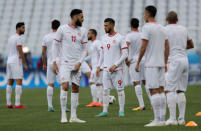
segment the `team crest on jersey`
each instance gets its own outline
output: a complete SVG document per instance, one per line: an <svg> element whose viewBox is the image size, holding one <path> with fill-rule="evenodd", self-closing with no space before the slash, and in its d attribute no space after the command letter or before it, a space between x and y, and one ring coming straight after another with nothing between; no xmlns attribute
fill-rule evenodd
<svg viewBox="0 0 201 131"><path fill-rule="evenodd" d="M116 42L116 40L113 40L114 45Z"/></svg>
<svg viewBox="0 0 201 131"><path fill-rule="evenodd" d="M81 36L81 32L78 32L78 36L82 37Z"/></svg>

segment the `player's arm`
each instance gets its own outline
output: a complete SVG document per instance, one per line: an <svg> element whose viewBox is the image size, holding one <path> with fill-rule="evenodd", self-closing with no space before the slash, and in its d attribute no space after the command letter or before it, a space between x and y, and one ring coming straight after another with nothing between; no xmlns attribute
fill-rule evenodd
<svg viewBox="0 0 201 131"><path fill-rule="evenodd" d="M28 66L27 66L26 62L22 48L22 46L17 46L17 47L19 54L20 58L21 58L24 65L25 72L26 71L28 70Z"/></svg>
<svg viewBox="0 0 201 131"><path fill-rule="evenodd" d="M167 39L165 42L165 55L164 53L165 57L165 72L167 72L167 65L169 54L169 43Z"/></svg>
<svg viewBox="0 0 201 131"><path fill-rule="evenodd" d="M130 61L127 57L125 61L127 66L130 66L130 63L131 59ZM128 41L126 41L127 46L129 47L130 46L130 42ZM129 49L128 47L128 51L129 53Z"/></svg>
<svg viewBox="0 0 201 131"><path fill-rule="evenodd" d="M46 52L47 48L46 46L42 46L42 60L43 66L43 70L46 70L47 68L46 56Z"/></svg>
<svg viewBox="0 0 201 131"><path fill-rule="evenodd" d="M187 45L186 49L190 49L194 48L194 44L192 40L193 39L191 39L187 41Z"/></svg>
<svg viewBox="0 0 201 131"><path fill-rule="evenodd" d="M74 71L77 72L79 70L81 65L85 58L87 54L87 47L88 39L86 38L88 38L86 30L83 35L81 43L82 45L82 49L80 58L77 64L76 66L75 64Z"/></svg>
<svg viewBox="0 0 201 131"><path fill-rule="evenodd" d="M111 72L115 71L115 70L128 56L128 49L127 45L125 41L121 41L123 42L119 44L122 44L120 45L121 51L121 56L115 63L112 67L110 67L109 71Z"/></svg>
<svg viewBox="0 0 201 131"><path fill-rule="evenodd" d="M53 69L55 74L59 73L58 72L58 67L56 63L56 60L58 56L60 49L60 45L62 41L62 38L63 36L61 27L59 27L56 33L56 36L53 42L52 48L52 52L53 64Z"/></svg>
<svg viewBox="0 0 201 131"><path fill-rule="evenodd" d="M140 50L139 56L138 59L135 70L138 72L139 72L139 65L143 57L145 52L148 45L148 40L144 39L142 39L142 44Z"/></svg>
<svg viewBox="0 0 201 131"><path fill-rule="evenodd" d="M100 56L98 62L98 64L96 72L96 76L98 77L99 75L100 70L101 72L101 68L100 68L103 63L104 59L104 50L102 45L100 48Z"/></svg>

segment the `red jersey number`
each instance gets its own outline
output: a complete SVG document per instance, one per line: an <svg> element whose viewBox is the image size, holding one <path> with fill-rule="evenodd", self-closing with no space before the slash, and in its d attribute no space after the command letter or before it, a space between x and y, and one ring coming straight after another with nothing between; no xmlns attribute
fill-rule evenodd
<svg viewBox="0 0 201 131"><path fill-rule="evenodd" d="M109 51L111 45L109 44L107 44L107 47Z"/></svg>
<svg viewBox="0 0 201 131"><path fill-rule="evenodd" d="M76 36L72 36L72 42L75 42L76 40Z"/></svg>

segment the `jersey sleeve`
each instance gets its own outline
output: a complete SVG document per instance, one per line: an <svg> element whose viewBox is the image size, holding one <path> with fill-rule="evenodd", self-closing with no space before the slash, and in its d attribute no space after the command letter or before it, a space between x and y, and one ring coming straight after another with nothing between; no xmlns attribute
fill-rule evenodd
<svg viewBox="0 0 201 131"><path fill-rule="evenodd" d="M123 36L120 44L121 50L126 49L128 49L128 47L126 43L126 40Z"/></svg>
<svg viewBox="0 0 201 131"><path fill-rule="evenodd" d="M126 35L126 40L125 38L127 44L127 42L130 43L131 43L130 35Z"/></svg>
<svg viewBox="0 0 201 131"><path fill-rule="evenodd" d="M143 40L147 40L148 42L149 38L149 28L145 25L144 27L143 25L141 36L142 41Z"/></svg>
<svg viewBox="0 0 201 131"><path fill-rule="evenodd" d="M82 41L81 39L81 44L87 44L88 42L87 31L85 29L83 32Z"/></svg>
<svg viewBox="0 0 201 131"><path fill-rule="evenodd" d="M21 37L19 37L16 42L17 47L22 47L22 41Z"/></svg>
<svg viewBox="0 0 201 131"><path fill-rule="evenodd" d="M188 32L187 33L187 41L193 40L192 39Z"/></svg>
<svg viewBox="0 0 201 131"><path fill-rule="evenodd" d="M54 39L55 41L60 42L62 41L63 34L62 33L62 29L63 28L59 27L56 33L56 35Z"/></svg>
<svg viewBox="0 0 201 131"><path fill-rule="evenodd" d="M46 41L46 37L44 37L42 43L42 47L46 47L47 46Z"/></svg>

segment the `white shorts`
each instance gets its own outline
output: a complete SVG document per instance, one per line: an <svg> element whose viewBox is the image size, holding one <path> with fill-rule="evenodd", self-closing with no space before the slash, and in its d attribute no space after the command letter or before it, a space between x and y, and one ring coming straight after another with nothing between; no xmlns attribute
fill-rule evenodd
<svg viewBox="0 0 201 131"><path fill-rule="evenodd" d="M7 78L10 79L23 79L23 68L22 64L16 63L8 63L6 68Z"/></svg>
<svg viewBox="0 0 201 131"><path fill-rule="evenodd" d="M103 71L102 70L99 74L99 77L96 76L96 69L92 70L89 82L92 82L96 84L102 84Z"/></svg>
<svg viewBox="0 0 201 131"><path fill-rule="evenodd" d="M112 89L116 88L118 90L122 90L124 89L123 76L123 69L117 71L110 73L112 72L106 71L104 69L103 74L103 85L104 89Z"/></svg>
<svg viewBox="0 0 201 131"><path fill-rule="evenodd" d="M188 83L188 74L189 66L188 59L186 58L181 58L170 62L168 66L168 71L165 76L166 80L166 85L165 90L168 91L175 91L177 90L186 91Z"/></svg>
<svg viewBox="0 0 201 131"><path fill-rule="evenodd" d="M59 75L60 77L60 81L61 83L66 82L71 82L79 86L80 85L81 75L81 71L80 70L77 72L71 71L73 70L68 68L69 66L65 64L63 64L60 66L60 70L58 71L60 71Z"/></svg>
<svg viewBox="0 0 201 131"><path fill-rule="evenodd" d="M80 70L81 68L81 72L85 74L86 73L91 72L91 70L89 66L85 60L81 65Z"/></svg>
<svg viewBox="0 0 201 131"><path fill-rule="evenodd" d="M145 67L144 69L145 73L146 87L146 88L151 89L155 89L161 87L159 86L164 86L165 84L165 68L163 67L155 67L151 68L153 67L148 68L150 67Z"/></svg>
<svg viewBox="0 0 201 131"><path fill-rule="evenodd" d="M144 75L144 63L140 63L140 72L136 72L135 69L137 63L135 62L136 63L131 63L129 67L129 71L130 77L131 82L135 82L143 80L145 80Z"/></svg>
<svg viewBox="0 0 201 131"><path fill-rule="evenodd" d="M56 82L56 75L53 70L53 64L49 64L47 67L47 80L48 84L50 84Z"/></svg>

